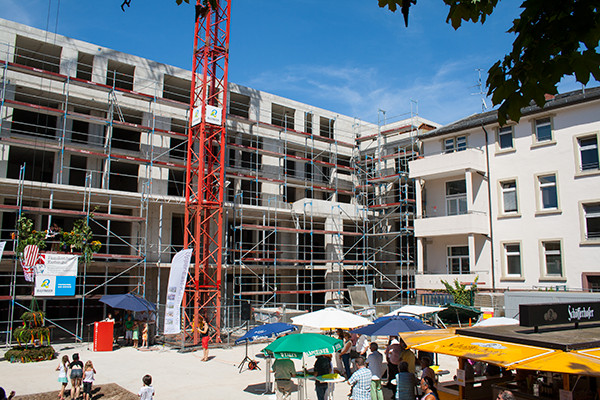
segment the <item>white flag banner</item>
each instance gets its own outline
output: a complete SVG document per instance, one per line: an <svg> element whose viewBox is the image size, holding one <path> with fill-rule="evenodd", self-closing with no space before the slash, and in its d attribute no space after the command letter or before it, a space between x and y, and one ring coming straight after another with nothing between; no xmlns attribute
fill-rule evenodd
<svg viewBox="0 0 600 400"><path fill-rule="evenodd" d="M75 296L76 280L78 268L78 255L64 254L41 253L35 266L35 285L34 296Z"/></svg>
<svg viewBox="0 0 600 400"><path fill-rule="evenodd" d="M2 257L5 246L7 242L5 241L0 241L0 262L2 259Z"/></svg>
<svg viewBox="0 0 600 400"><path fill-rule="evenodd" d="M192 249L186 249L180 251L174 256L172 261L167 290L166 308L165 313L164 330L164 334L177 334L181 332L181 305L183 298L186 281L192 253Z"/></svg>

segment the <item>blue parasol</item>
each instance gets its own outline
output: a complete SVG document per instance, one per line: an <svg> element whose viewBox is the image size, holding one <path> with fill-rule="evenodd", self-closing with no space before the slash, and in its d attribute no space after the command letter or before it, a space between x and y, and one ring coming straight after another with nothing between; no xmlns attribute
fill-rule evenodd
<svg viewBox="0 0 600 400"><path fill-rule="evenodd" d="M408 332L424 330L437 329L411 317L395 316L391 317L373 324L362 327L351 331L351 333L362 334L369 336L398 336L399 332Z"/></svg>
<svg viewBox="0 0 600 400"><path fill-rule="evenodd" d="M249 330L246 334L239 338L235 340L235 345L246 342L252 342L256 340L269 338L278 336L287 333L295 331L298 329L296 326L290 324L278 322L279 323L275 323L267 324L255 327Z"/></svg>
<svg viewBox="0 0 600 400"><path fill-rule="evenodd" d="M102 296L99 301L104 303L108 305L113 308L134 311L134 312L151 311L156 312L156 306L145 299L131 293L126 294L108 295Z"/></svg>

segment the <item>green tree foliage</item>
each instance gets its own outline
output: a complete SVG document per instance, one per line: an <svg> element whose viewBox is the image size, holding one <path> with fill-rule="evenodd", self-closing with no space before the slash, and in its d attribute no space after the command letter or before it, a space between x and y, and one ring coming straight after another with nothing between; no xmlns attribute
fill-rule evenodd
<svg viewBox="0 0 600 400"><path fill-rule="evenodd" d="M447 290L445 290L448 294L453 295L454 303L463 305L472 306L472 299L474 298L474 294L477 292L478 288L477 289L478 275L474 281L472 285L467 290L467 285L460 283L458 279L453 280L454 286L444 280L440 280Z"/></svg>
<svg viewBox="0 0 600 400"><path fill-rule="evenodd" d="M499 123L504 124L508 118L518 122L521 116L521 108L530 105L532 101L541 107L545 104L545 94L556 94L558 84L563 76L574 75L577 81L583 84L587 84L591 76L600 81L600 55L597 51L600 41L600 2L596 0L524 0L520 7L522 11L508 31L516 35L511 52L495 63L489 70L486 84L494 105L500 105L498 112ZM454 29L458 29L464 21L485 23L486 17L492 14L499 0L442 0L450 7L446 22L450 22ZM394 12L400 7L407 18L411 0L379 0L379 7L387 7Z"/></svg>

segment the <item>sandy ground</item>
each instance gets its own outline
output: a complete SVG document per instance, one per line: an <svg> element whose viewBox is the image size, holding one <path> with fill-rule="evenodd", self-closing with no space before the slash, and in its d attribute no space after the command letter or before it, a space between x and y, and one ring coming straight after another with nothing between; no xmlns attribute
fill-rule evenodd
<svg viewBox="0 0 600 400"><path fill-rule="evenodd" d="M8 392L13 389L21 396L55 391L54 398L56 398L60 385L57 381L58 372L55 371L61 357L66 353L71 358L72 354L78 352L82 361L92 360L97 371L95 385L101 389L95 393L94 398L105 400L119 397L107 394L102 396L102 386L113 383L136 395L142 385L142 377L146 374L152 375L157 399L183 399L187 398L224 399L242 399L267 400L276 399L274 394L264 394L266 377L265 371L266 361L255 356L266 344L250 344L249 355L259 361L259 366L262 370L244 370L240 374L238 367L245 355L245 346L210 349L210 361L201 363L202 351L181 353L167 347L156 346L149 350L137 350L130 347L121 348L111 352L91 352L91 343L54 345L58 355L58 359L43 362L23 364L0 361L0 385ZM443 380L451 379L457 365L455 357L440 356L439 363L442 368L452 371ZM334 400L346 400L350 388L345 382L337 384L334 393ZM307 381L307 399L316 399L313 382ZM306 363L307 367L312 367L315 358L307 358ZM386 399L391 399L392 393L387 390L385 394ZM303 361L295 360L296 366L300 369ZM27 396L28 399L44 399L47 397L37 397ZM297 393L293 393L293 400L297 399ZM7 349L0 351L1 355Z"/></svg>

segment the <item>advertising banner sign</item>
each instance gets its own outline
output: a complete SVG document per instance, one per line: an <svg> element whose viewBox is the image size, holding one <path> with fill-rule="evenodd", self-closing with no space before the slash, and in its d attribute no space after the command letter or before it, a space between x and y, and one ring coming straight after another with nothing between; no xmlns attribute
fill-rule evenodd
<svg viewBox="0 0 600 400"><path fill-rule="evenodd" d="M529 304L523 304L519 305L520 316L519 314L520 326L530 327L585 322L596 322L600 321L600 302L574 302L570 303Z"/></svg>
<svg viewBox="0 0 600 400"><path fill-rule="evenodd" d="M50 254L42 253L39 257L38 262L35 266L36 273L35 276L35 287L34 294L37 296L74 296L75 292L78 261L78 255L62 254Z"/></svg>
<svg viewBox="0 0 600 400"><path fill-rule="evenodd" d="M167 293L165 317L164 328L164 334L177 334L181 332L181 305L183 298L186 281L192 253L192 249L185 249L180 251L173 257L167 289Z"/></svg>
<svg viewBox="0 0 600 400"><path fill-rule="evenodd" d="M222 109L218 107L207 105L206 108L206 122L216 125L221 125L222 123Z"/></svg>

